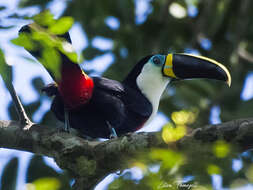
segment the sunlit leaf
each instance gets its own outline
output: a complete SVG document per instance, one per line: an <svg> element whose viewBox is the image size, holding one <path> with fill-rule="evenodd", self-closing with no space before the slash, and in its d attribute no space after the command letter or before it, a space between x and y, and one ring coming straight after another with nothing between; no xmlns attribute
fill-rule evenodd
<svg viewBox="0 0 253 190"><path fill-rule="evenodd" d="M177 152L171 151L173 150L165 149L153 149L150 153L150 157L155 160L160 160L164 162L162 164L164 168L170 169L176 166L178 166L184 163L184 159L185 160L183 155Z"/></svg>
<svg viewBox="0 0 253 190"><path fill-rule="evenodd" d="M54 16L49 10L45 10L47 11L44 11L34 16L33 19L36 23L42 26L50 26L54 24L55 22Z"/></svg>
<svg viewBox="0 0 253 190"><path fill-rule="evenodd" d="M170 123L166 124L163 128L162 132L162 136L163 140L167 143L174 142L180 139L185 135L187 131L185 126L183 125L178 125L174 127L172 123Z"/></svg>
<svg viewBox="0 0 253 190"><path fill-rule="evenodd" d="M63 17L59 19L58 18L54 24L49 27L49 31L53 33L54 34L58 35L66 33L69 29L70 29L74 22L74 19L71 17Z"/></svg>
<svg viewBox="0 0 253 190"><path fill-rule="evenodd" d="M32 36L32 40L36 41L37 43L44 44L47 46L52 47L56 46L57 40L58 39L53 38L49 35L50 34L46 32L41 30L35 30L37 31L33 31Z"/></svg>
<svg viewBox="0 0 253 190"><path fill-rule="evenodd" d="M61 183L57 178L49 177L44 177L46 178L41 178L36 180L32 183L30 183L26 184L26 186L27 190L56 190L60 189L61 185Z"/></svg>
<svg viewBox="0 0 253 190"><path fill-rule="evenodd" d="M60 51L65 55L74 63L78 63L78 56L76 52L74 50L72 44L69 43L64 41L60 41L59 48Z"/></svg>
<svg viewBox="0 0 253 190"><path fill-rule="evenodd" d="M213 146L213 151L216 156L216 157L220 158L224 158L225 157L229 154L230 150L230 148L229 144L224 141L217 141Z"/></svg>
<svg viewBox="0 0 253 190"><path fill-rule="evenodd" d="M192 124L196 120L197 114L197 112L190 111L184 110L180 110L182 111L173 112L171 115L171 119L176 123L174 124L181 125Z"/></svg>
<svg viewBox="0 0 253 190"><path fill-rule="evenodd" d="M181 19L185 17L186 17L187 13L186 8L181 5L177 3L172 3L169 8L169 11L172 16L176 18Z"/></svg>
<svg viewBox="0 0 253 190"><path fill-rule="evenodd" d="M212 164L209 164L207 167L207 173L210 175L216 174L220 174L221 173L221 169L216 165Z"/></svg>
<svg viewBox="0 0 253 190"><path fill-rule="evenodd" d="M53 48L48 47L43 49L42 58L39 60L43 65L46 69L53 73L53 75L57 81L58 80L60 79L60 70L61 58L58 52Z"/></svg>
<svg viewBox="0 0 253 190"><path fill-rule="evenodd" d="M12 43L19 46L23 47L28 50L34 50L36 47L35 43L31 40L31 35L29 34L24 33L20 34L17 38L11 40Z"/></svg>

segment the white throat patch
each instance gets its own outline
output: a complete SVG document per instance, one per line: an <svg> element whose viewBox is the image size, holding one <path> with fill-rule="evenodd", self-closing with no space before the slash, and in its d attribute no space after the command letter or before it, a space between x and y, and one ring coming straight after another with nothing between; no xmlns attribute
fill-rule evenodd
<svg viewBox="0 0 253 190"><path fill-rule="evenodd" d="M156 115L158 108L161 96L167 85L170 81L170 78L162 76L162 72L161 67L155 65L150 62L149 62L144 65L144 66L141 72L137 78L137 85L141 91L147 98L151 103L153 108L152 113L150 117L145 124L145 125L149 123L153 118Z"/></svg>

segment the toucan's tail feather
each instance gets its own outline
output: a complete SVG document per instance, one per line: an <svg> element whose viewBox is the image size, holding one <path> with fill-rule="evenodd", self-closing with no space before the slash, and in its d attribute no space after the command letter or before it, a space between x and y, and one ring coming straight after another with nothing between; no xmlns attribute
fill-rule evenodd
<svg viewBox="0 0 253 190"><path fill-rule="evenodd" d="M70 32L67 32L61 35L51 35L44 31L44 29L37 25L33 23L33 24L26 25L22 27L19 31L19 35L26 35L25 39L29 39L29 40L32 44L32 48L29 48L25 47L25 49L41 63L47 70L53 79L57 82L59 81L62 76L63 73L61 73L62 68L66 65L71 68L75 68L75 70L81 73L82 71L78 64L77 64L71 60L69 56L63 52L73 52L72 49L71 39L69 33ZM43 42L43 35L40 40L40 38L34 38L33 35L33 31L34 33L38 32L37 34L42 35L38 33L41 32L42 34L47 36L47 43L50 42L49 44L54 41L56 41L56 43L53 45L45 46L46 42ZM56 44L61 44L61 46L54 45Z"/></svg>
<svg viewBox="0 0 253 190"><path fill-rule="evenodd" d="M73 56L74 54L69 33L67 32L61 35L54 35L47 33L47 29L41 27L35 24L31 24L22 27L19 31L19 35L28 35L28 40L34 44L34 48L25 48L28 52L34 56L46 69L55 81L57 83L43 90L50 96L57 95L58 91L67 107L71 108L75 108L86 103L91 98L93 90L93 80L81 70L80 66L76 63L77 57Z"/></svg>

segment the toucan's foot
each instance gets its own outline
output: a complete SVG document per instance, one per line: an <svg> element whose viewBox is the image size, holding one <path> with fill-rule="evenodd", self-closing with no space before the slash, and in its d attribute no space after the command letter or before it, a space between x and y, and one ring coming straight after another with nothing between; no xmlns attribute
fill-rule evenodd
<svg viewBox="0 0 253 190"><path fill-rule="evenodd" d="M64 131L69 133L70 131L69 115L69 113L67 109L64 109L64 116L65 120L64 125Z"/></svg>
<svg viewBox="0 0 253 190"><path fill-rule="evenodd" d="M117 138L118 137L116 131L111 125L108 121L106 122L110 131L110 138L109 136L110 139Z"/></svg>

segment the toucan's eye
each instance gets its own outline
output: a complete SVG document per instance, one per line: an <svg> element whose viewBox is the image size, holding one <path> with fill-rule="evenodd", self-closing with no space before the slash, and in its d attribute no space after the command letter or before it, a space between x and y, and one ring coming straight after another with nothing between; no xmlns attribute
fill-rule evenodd
<svg viewBox="0 0 253 190"><path fill-rule="evenodd" d="M153 58L153 62L155 65L159 65L161 61L159 58L160 57L155 57Z"/></svg>

